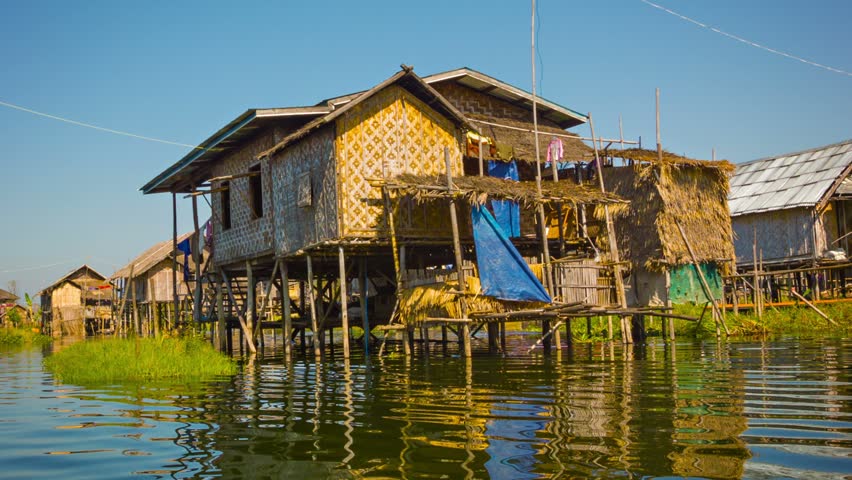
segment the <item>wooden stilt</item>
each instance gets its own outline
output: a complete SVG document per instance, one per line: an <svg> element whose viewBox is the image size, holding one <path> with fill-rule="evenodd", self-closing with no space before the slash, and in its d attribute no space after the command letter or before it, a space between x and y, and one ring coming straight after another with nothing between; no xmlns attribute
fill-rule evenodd
<svg viewBox="0 0 852 480"><path fill-rule="evenodd" d="M506 324L505 320L501 320L503 321L500 321L500 340L501 350L505 355L506 351Z"/></svg>
<svg viewBox="0 0 852 480"><path fill-rule="evenodd" d="M220 270L222 276L226 287L231 307L232 313L236 313L239 322L241 338L240 343L240 350L242 353L242 343L243 335L250 336L251 331L243 314L236 307L236 303L228 276L224 270ZM248 345L252 353L256 353L256 347L252 341Z"/></svg>
<svg viewBox="0 0 852 480"><path fill-rule="evenodd" d="M192 210L194 230L194 241L192 245L192 255L194 262L195 281L194 286L193 309L193 322L198 326L202 319L202 295L201 242L201 236L199 224L197 199L199 197L194 195L192 198Z"/></svg>
<svg viewBox="0 0 852 480"><path fill-rule="evenodd" d="M177 281L177 272L178 268L177 257L177 208L176 193L173 193L172 198L173 227L172 256L173 260L172 265L172 280L173 302L174 306L173 311L173 323L170 328L178 327L179 319L179 303Z"/></svg>
<svg viewBox="0 0 852 480"><path fill-rule="evenodd" d="M246 304L246 325L248 330L246 333L246 340L254 347L256 347L256 345L254 336L255 311L256 278L254 276L253 269L251 261L246 261L246 275L247 279ZM252 351L256 351L253 347Z"/></svg>
<svg viewBox="0 0 852 480"><path fill-rule="evenodd" d="M468 319L467 306L464 296L467 289L463 269L463 262L455 199L451 197L450 204L450 214L453 237L453 244L455 257L457 277L460 292L462 293L459 299L461 313L464 320ZM465 322L460 328L464 350L464 354L467 358L471 356L471 349L469 323ZM452 178L449 147L445 147L444 152L448 191L453 192L454 188Z"/></svg>
<svg viewBox="0 0 852 480"><path fill-rule="evenodd" d="M218 281L216 284L216 297L217 319L217 327L216 331L217 333L218 347L221 351L225 351L227 347L227 342L226 335L228 334L226 321L226 317L224 309L223 280L220 272Z"/></svg>
<svg viewBox="0 0 852 480"><path fill-rule="evenodd" d="M316 303L314 297L314 278L313 271L312 258L310 254L306 255L307 269L307 283L306 300L309 305L311 322L311 326L313 333L313 342L314 353L317 358L321 357L320 336L318 330L317 320Z"/></svg>
<svg viewBox="0 0 852 480"><path fill-rule="evenodd" d="M339 245L338 252L339 262L340 300L342 332L343 352L344 359L350 358L349 328L348 309L347 280L346 275L345 256L343 247Z"/></svg>
<svg viewBox="0 0 852 480"><path fill-rule="evenodd" d="M614 226L608 205L604 204L604 210L610 253L613 264L613 272L616 289L617 300L620 306L626 310L627 304L625 289L621 273L620 256L615 235ZM595 159L598 175L599 185L601 192L605 192L606 190L603 178L603 171L595 135L594 126L591 113L588 114L589 123L593 140ZM629 323L626 316L621 316L622 338L622 343L632 343L632 338Z"/></svg>
<svg viewBox="0 0 852 480"><path fill-rule="evenodd" d="M290 335L292 327L291 309L289 291L289 272L287 262L282 260L280 269L281 283L281 289L280 294L282 306L282 339L284 346L285 355L289 358L291 355L291 343Z"/></svg>
<svg viewBox="0 0 852 480"><path fill-rule="evenodd" d="M368 283L366 257L362 257L359 262L359 275L360 301L362 321L363 337L363 343L365 356L369 356L370 344L370 330L368 306Z"/></svg>
<svg viewBox="0 0 852 480"><path fill-rule="evenodd" d="M551 348L552 344L551 339L552 338L550 324L550 320L542 320L541 324L542 334L541 340L542 340L543 353L548 356L551 352Z"/></svg>
<svg viewBox="0 0 852 480"><path fill-rule="evenodd" d="M430 352L429 337L429 332L428 327L424 325L420 330L421 340L423 343L423 351L426 356L428 356Z"/></svg>
<svg viewBox="0 0 852 480"><path fill-rule="evenodd" d="M497 352L498 348L499 324L495 322L491 321L487 325L488 351L492 354Z"/></svg>
<svg viewBox="0 0 852 480"><path fill-rule="evenodd" d="M445 356L447 354L448 342L448 335L447 328L446 324L442 325L441 326L441 335L442 351Z"/></svg>

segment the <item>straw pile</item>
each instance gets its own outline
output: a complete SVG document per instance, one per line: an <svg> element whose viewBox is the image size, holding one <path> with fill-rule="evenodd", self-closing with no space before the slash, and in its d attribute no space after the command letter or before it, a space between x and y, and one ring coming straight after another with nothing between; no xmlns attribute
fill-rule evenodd
<svg viewBox="0 0 852 480"><path fill-rule="evenodd" d="M405 325L418 325L428 318L443 318L458 319L463 318L459 301L462 296L459 292L457 280L450 280L446 282L422 285L402 290L400 297L399 310L399 317ZM498 313L525 308L541 307L539 303L505 301L482 295L480 278L466 275L465 280L467 287L464 297L469 315L480 313ZM541 272L541 266L530 265L535 275L539 276Z"/></svg>
<svg viewBox="0 0 852 480"><path fill-rule="evenodd" d="M725 261L733 257L733 238L727 200L729 186L727 170L716 165L690 164L641 165L608 169L603 172L606 188L630 200L629 207L612 211L620 249L623 257L650 270L660 271L668 266L691 264L691 257L677 227L678 223L682 226L700 262Z"/></svg>
<svg viewBox="0 0 852 480"><path fill-rule="evenodd" d="M463 196L471 205L484 204L491 198L516 201L528 205L535 204L538 197L535 182L523 181L519 182L484 176L464 176L453 178L455 194ZM542 182L543 201L547 203L552 202L593 204L614 203L624 203L623 199L614 193L603 193L593 188L567 181L563 182ZM396 177L387 184L389 188L398 190L405 195L410 195L419 202L425 201L440 196L449 197L446 176L436 176L403 174Z"/></svg>

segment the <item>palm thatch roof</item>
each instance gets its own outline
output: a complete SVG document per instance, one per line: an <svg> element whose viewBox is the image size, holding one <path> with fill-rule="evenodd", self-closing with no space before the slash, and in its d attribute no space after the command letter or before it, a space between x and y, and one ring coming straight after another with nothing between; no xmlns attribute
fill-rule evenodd
<svg viewBox="0 0 852 480"><path fill-rule="evenodd" d="M535 136L532 123L509 119L476 114L468 114L467 116L476 127L478 132L485 136L490 138L498 145L512 146L514 159L527 162L535 162ZM562 141L564 154L563 161L589 161L595 157L592 148L586 145L579 137L572 133L561 129L539 124L539 149L540 161L545 162L548 144L556 137ZM483 158L489 160L510 160L494 155L489 155L485 151Z"/></svg>
<svg viewBox="0 0 852 480"><path fill-rule="evenodd" d="M170 239L156 244L145 251L126 265L115 272L110 278L113 279L129 277L132 269L134 277L143 274L164 260L172 258L173 252L173 241ZM182 235L177 238L177 244L193 235L193 232L189 232ZM181 265L183 260L178 260Z"/></svg>
<svg viewBox="0 0 852 480"><path fill-rule="evenodd" d="M678 229L678 223L682 226L699 262L726 261L733 258L733 237L727 202L729 186L728 171L714 164L692 164L676 166L671 164L649 164L612 168L604 170L604 178L607 189L630 201L629 207L614 209L614 221L620 249L625 258L650 270L659 270L670 266L691 264L692 259Z"/></svg>
<svg viewBox="0 0 852 480"><path fill-rule="evenodd" d="M529 205L537 202L538 196L535 182L523 181L519 182L484 176L464 176L453 178L454 196L461 195L471 204L484 204L490 199L512 200ZM566 181L561 182L542 182L542 201L546 203L555 202L596 205L605 204L626 203L619 195L612 193L603 193L596 189ZM387 187L413 197L418 201L424 201L438 197L450 197L447 187L447 180L445 176L402 174L386 182Z"/></svg>
<svg viewBox="0 0 852 480"><path fill-rule="evenodd" d="M0 289L0 304L7 303L12 303L16 302L19 298L18 296L12 293L2 289Z"/></svg>
<svg viewBox="0 0 852 480"><path fill-rule="evenodd" d="M692 166L704 168L715 168L728 173L735 171L735 166L726 160L702 160L694 159L678 155L664 150L662 153L662 164L666 165L683 166ZM607 150L608 156L644 163L660 164L659 157L657 151L637 148L618 150Z"/></svg>

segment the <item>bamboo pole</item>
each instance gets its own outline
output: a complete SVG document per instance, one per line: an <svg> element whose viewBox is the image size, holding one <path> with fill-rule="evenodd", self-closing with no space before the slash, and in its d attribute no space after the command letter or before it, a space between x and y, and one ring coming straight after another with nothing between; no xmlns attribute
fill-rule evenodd
<svg viewBox="0 0 852 480"><path fill-rule="evenodd" d="M463 293L459 296L460 309L464 320L468 319L467 306L464 296L467 289L464 276L462 252L461 248L456 206L456 202L455 198L451 196L450 203L450 215L453 238L453 243L456 265L457 279L459 286L459 291ZM444 152L448 191L452 194L454 190L451 167L449 147L445 147ZM464 354L467 358L472 355L471 348L469 324L464 323L460 329L463 338Z"/></svg>
<svg viewBox="0 0 852 480"><path fill-rule="evenodd" d="M757 251L757 241L756 224L753 229L753 268L754 272L753 279L753 291L755 311L759 320L761 320L763 315L762 301L759 284L759 275Z"/></svg>
<svg viewBox="0 0 852 480"><path fill-rule="evenodd" d="M197 196L192 196L192 210L195 239L192 246L193 258L195 266L195 283L193 303L193 322L198 325L201 321L202 307L202 288L201 284L202 280L201 264L202 260L201 249L201 238L198 214Z"/></svg>
<svg viewBox="0 0 852 480"><path fill-rule="evenodd" d="M343 351L344 359L348 359L350 355L349 332L349 325L347 299L348 299L347 290L346 270L345 261L345 256L343 247L339 245L338 249L340 286L341 317L342 329Z"/></svg>
<svg viewBox="0 0 852 480"><path fill-rule="evenodd" d="M179 310L179 303L177 281L177 271L178 267L177 256L177 208L176 193L173 192L172 197L173 228L172 249L173 264L172 265L172 285L174 309L173 316L173 323L172 328L176 327L179 322L178 314Z"/></svg>
<svg viewBox="0 0 852 480"><path fill-rule="evenodd" d="M287 262L282 260L280 269L281 283L282 320L282 339L284 346L285 356L290 357L292 348L290 338L290 334L292 327L291 309L289 291L289 272Z"/></svg>
<svg viewBox="0 0 852 480"><path fill-rule="evenodd" d="M370 332L368 308L368 300L367 296L368 292L367 266L366 257L359 258L359 276L360 298L361 313L362 317L363 341L365 357L369 355L370 337L371 333Z"/></svg>
<svg viewBox="0 0 852 480"><path fill-rule="evenodd" d="M307 269L307 302L309 303L311 322L311 327L313 332L312 339L312 344L314 349L314 353L317 358L321 357L320 342L317 321L317 315L314 294L314 278L311 254L306 255Z"/></svg>
<svg viewBox="0 0 852 480"><path fill-rule="evenodd" d="M541 181L542 183L541 162L537 113L536 69L535 66L536 61L535 54L535 19L536 13L535 0L532 0L531 41L531 60L532 82L532 105L534 141L536 172L536 185L537 199L541 200L543 196ZM542 252L544 257L543 276L545 281L544 286L552 297L555 293L552 288L550 258L546 221L543 202L539 201L537 205L538 210L542 243Z"/></svg>
<svg viewBox="0 0 852 480"><path fill-rule="evenodd" d="M483 154L482 150L484 143L480 137L479 144L479 153L478 157L479 171L479 175L480 177L484 176L485 172L484 171L484 165Z"/></svg>
<svg viewBox="0 0 852 480"><path fill-rule="evenodd" d="M226 337L227 333L227 329L226 318L224 309L223 286L222 287L223 281L221 271L216 286L216 297L217 319L217 327L218 347L220 351L225 351L227 347L227 341Z"/></svg>
<svg viewBox="0 0 852 480"><path fill-rule="evenodd" d="M838 324L804 297L794 290L796 289L791 289L790 291L796 298L800 300L816 312L834 326L838 326Z"/></svg>
<svg viewBox="0 0 852 480"><path fill-rule="evenodd" d="M619 304L622 308L627 309L627 304L626 295L622 276L621 275L620 257L612 217L609 210L608 205L604 204L604 209L609 246L613 264L613 273L616 286L616 293ZM595 136L594 125L591 111L588 116L593 142L596 166L598 173L599 186L602 193L606 192L605 184L603 178L603 170ZM632 343L632 329L626 315L621 317L622 335L622 343Z"/></svg>
<svg viewBox="0 0 852 480"><path fill-rule="evenodd" d="M255 339L254 323L256 319L255 312L256 277L255 279L251 261L246 261L246 275L247 279L246 294L246 324L248 331L246 334L246 339L250 345L256 345Z"/></svg>
<svg viewBox="0 0 852 480"><path fill-rule="evenodd" d="M722 315L716 300L701 270L699 263L692 247L679 221L675 218L675 223L691 257L693 265L696 271L705 294L713 309L714 314L719 316L713 319L718 323L721 322L727 336L731 334Z"/></svg>

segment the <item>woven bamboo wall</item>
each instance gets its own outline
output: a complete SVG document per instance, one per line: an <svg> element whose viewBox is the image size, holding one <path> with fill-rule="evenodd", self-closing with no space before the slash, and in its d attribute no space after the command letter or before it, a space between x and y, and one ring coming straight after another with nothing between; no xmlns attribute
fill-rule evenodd
<svg viewBox="0 0 852 480"><path fill-rule="evenodd" d="M339 182L338 186L342 236L351 237L372 237L384 229L383 209L381 191L368 183L369 178L390 178L401 173L437 175L445 173L444 147L450 147L451 167L453 175L460 176L463 172L458 130L452 123L401 87L392 85L352 109L338 120L335 144ZM449 231L448 215L446 208L425 208L421 206L404 206L396 217L400 234L431 238L447 236Z"/></svg>
<svg viewBox="0 0 852 480"><path fill-rule="evenodd" d="M809 209L798 208L757 214L752 214L733 217L732 222L735 238L734 243L738 265L753 263L753 242L756 227L758 255L762 249L764 262L794 257L806 257L814 255L814 233L815 225Z"/></svg>
<svg viewBox="0 0 852 480"><path fill-rule="evenodd" d="M221 193L212 194L212 207L214 222L214 235L216 248L215 263L221 265L256 256L264 252L271 252L273 240L271 193L272 185L269 166L266 160L259 162L256 157L263 151L274 146L275 136L271 129L260 133L254 138L246 142L244 146L221 161L217 162L211 175L220 176L242 174L248 172L249 168L260 163L262 179L264 215L260 218L254 218L248 198L249 184L249 177L238 178L230 181L231 215L231 229L222 230L221 217ZM218 183L213 188L222 185Z"/></svg>
<svg viewBox="0 0 852 480"><path fill-rule="evenodd" d="M272 196L275 219L275 253L281 255L288 254L312 244L338 237L338 189L334 158L335 126L326 126L283 150L271 159L270 166L273 184ZM309 190L306 198L304 188L309 185ZM303 190L300 198L300 182Z"/></svg>

